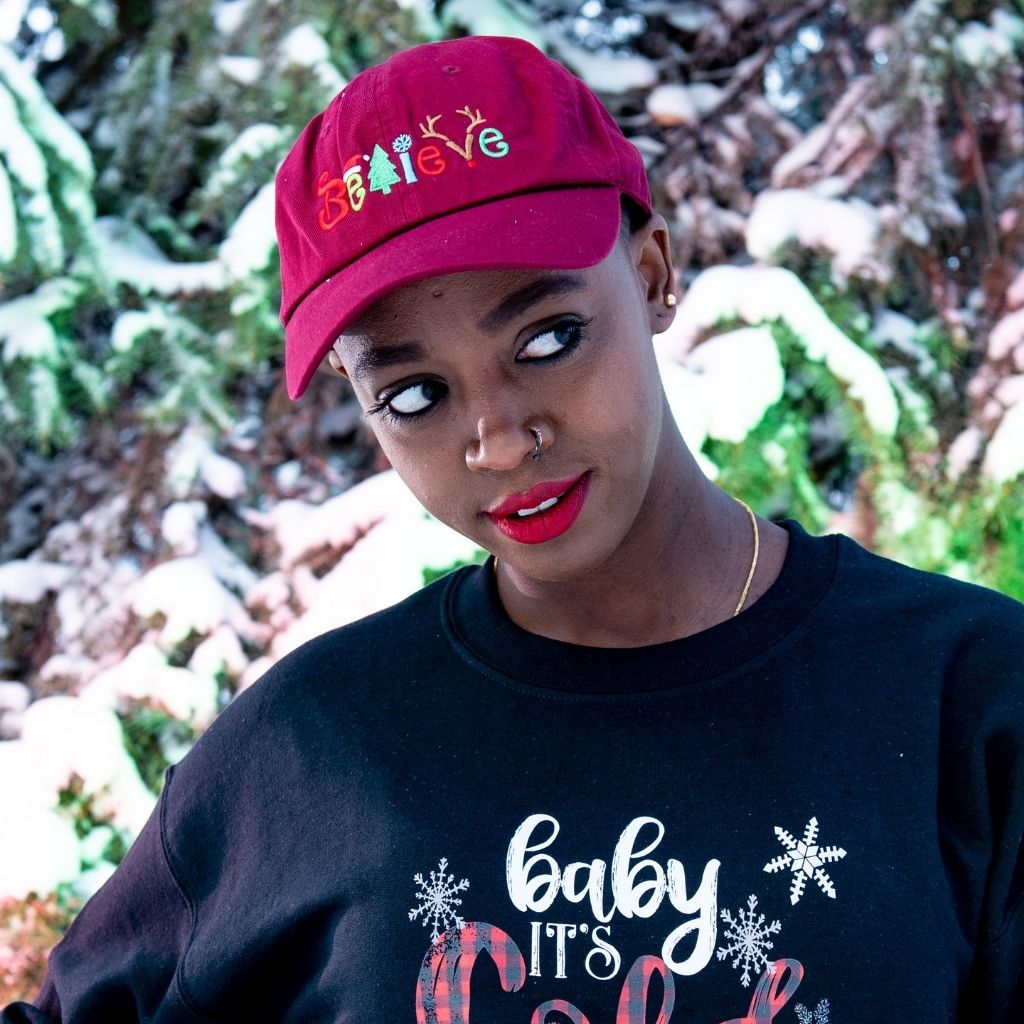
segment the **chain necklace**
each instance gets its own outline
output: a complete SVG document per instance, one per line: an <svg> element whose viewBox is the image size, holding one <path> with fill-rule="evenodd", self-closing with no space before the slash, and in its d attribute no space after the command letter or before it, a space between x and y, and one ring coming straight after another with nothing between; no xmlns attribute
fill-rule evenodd
<svg viewBox="0 0 1024 1024"><path fill-rule="evenodd" d="M733 613L733 617L737 616L744 607L755 574L759 556L759 530L756 517L750 507L742 499L734 497L734 500L738 502L746 512L750 520L753 534L753 549L751 562L739 601ZM496 556L491 564L495 581L497 581L498 561Z"/></svg>

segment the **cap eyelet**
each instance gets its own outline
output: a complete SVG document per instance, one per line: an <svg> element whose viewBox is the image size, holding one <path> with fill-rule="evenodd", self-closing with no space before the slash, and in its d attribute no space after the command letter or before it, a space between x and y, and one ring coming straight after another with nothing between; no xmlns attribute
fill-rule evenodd
<svg viewBox="0 0 1024 1024"><path fill-rule="evenodd" d="M445 65L442 69L445 73L450 74L455 74L460 72L461 68L456 65Z"/></svg>

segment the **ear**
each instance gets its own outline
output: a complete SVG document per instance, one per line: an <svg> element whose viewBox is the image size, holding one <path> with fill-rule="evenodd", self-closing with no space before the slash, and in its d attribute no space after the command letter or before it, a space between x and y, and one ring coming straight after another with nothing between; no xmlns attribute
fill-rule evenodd
<svg viewBox="0 0 1024 1024"><path fill-rule="evenodd" d="M674 320L676 299L675 290L675 280L672 262L668 229L665 219L657 212L630 237L630 251L641 291L641 296L648 311L652 335L666 330Z"/></svg>
<svg viewBox="0 0 1024 1024"><path fill-rule="evenodd" d="M327 362L333 371L344 378L349 379L348 373L342 362L341 358L337 351L333 348L328 351L327 358Z"/></svg>

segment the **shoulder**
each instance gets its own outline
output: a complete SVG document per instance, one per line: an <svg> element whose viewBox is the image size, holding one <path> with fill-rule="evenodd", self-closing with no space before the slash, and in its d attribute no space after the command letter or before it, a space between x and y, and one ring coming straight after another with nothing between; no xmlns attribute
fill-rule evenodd
<svg viewBox="0 0 1024 1024"><path fill-rule="evenodd" d="M836 596L850 608L868 609L876 616L888 616L906 633L941 633L948 640L999 641L1003 647L1014 646L1019 654L1024 654L1024 605L1003 594L981 586L908 566L869 551L847 537L839 537L836 582Z"/></svg>
<svg viewBox="0 0 1024 1024"><path fill-rule="evenodd" d="M314 752L320 744L343 747L356 730L367 727L368 718L379 718L425 674L445 672L452 655L442 624L442 611L449 590L459 575L476 570L468 567L436 581L394 606L314 638L280 660L268 672L231 702L200 738L184 760L175 768L175 789L184 790L206 785L210 778L229 772L259 772L265 763L273 764L275 777L306 770L302 751Z"/></svg>

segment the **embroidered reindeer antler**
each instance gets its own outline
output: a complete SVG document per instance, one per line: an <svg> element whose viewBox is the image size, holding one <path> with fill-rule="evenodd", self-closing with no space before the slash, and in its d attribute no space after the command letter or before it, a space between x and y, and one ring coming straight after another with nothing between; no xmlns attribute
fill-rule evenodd
<svg viewBox="0 0 1024 1024"><path fill-rule="evenodd" d="M478 108L475 113L471 113L468 103L465 107L458 110L455 112L461 114L468 118L470 122L467 128L467 137L476 126L484 122L486 119L482 117L481 113Z"/></svg>
<svg viewBox="0 0 1024 1024"><path fill-rule="evenodd" d="M451 141L447 136L435 131L434 127L436 123L443 115L427 116L426 121L427 123L426 128L423 123L418 124L419 129L423 138L437 138L449 143Z"/></svg>
<svg viewBox="0 0 1024 1024"><path fill-rule="evenodd" d="M466 117L470 122L467 127L464 145L460 146L448 136L437 131L435 127L442 115L427 116L425 125L421 122L418 127L423 138L436 138L444 141L445 145L460 155L473 166L472 159L474 139L473 130L486 120L478 109L474 112L467 106L455 112Z"/></svg>

